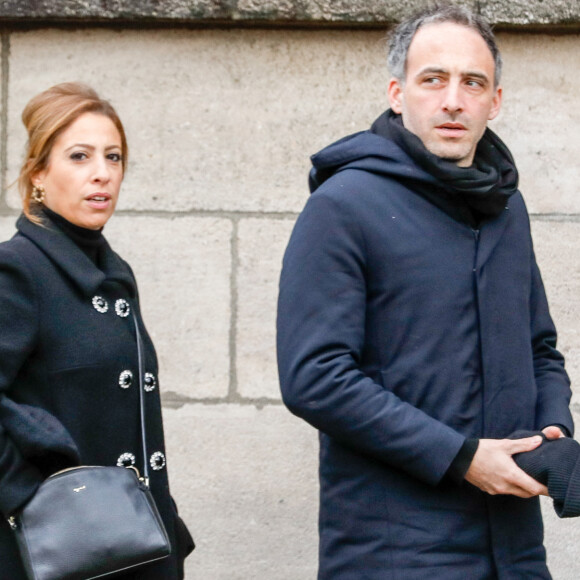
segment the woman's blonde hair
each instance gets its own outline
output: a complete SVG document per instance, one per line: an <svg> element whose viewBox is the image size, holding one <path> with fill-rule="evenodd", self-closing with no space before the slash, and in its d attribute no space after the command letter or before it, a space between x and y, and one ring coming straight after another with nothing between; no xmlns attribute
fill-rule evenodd
<svg viewBox="0 0 580 580"><path fill-rule="evenodd" d="M33 188L32 177L47 167L52 148L58 136L82 115L86 113L102 114L111 120L119 132L122 146L122 167L125 172L128 156L128 149L125 132L121 121L115 110L109 102L100 98L94 89L87 85L75 82L69 82L56 85L42 92L31 99L23 110L22 120L28 133L28 140L25 156L18 179L18 186L22 198L23 212L31 221L40 222L37 212L40 205L32 201Z"/></svg>

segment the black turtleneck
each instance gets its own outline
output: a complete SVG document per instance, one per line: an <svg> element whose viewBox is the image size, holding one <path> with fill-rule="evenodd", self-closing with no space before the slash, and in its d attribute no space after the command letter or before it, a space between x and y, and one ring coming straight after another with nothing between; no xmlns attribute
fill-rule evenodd
<svg viewBox="0 0 580 580"><path fill-rule="evenodd" d="M102 234L102 228L98 230L92 230L78 226L70 222L60 215L44 206L42 212L46 218L75 243L87 256L94 264L98 266L99 249L103 246L105 239Z"/></svg>

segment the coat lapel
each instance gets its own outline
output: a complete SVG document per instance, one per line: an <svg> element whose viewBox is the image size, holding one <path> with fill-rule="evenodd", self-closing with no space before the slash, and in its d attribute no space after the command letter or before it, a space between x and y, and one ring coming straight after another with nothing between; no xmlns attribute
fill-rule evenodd
<svg viewBox="0 0 580 580"><path fill-rule="evenodd" d="M101 269L99 269L71 239L49 222L42 225L37 225L28 220L25 216L21 216L16 223L19 234L29 239L49 257L79 289L85 296L92 296L105 281L116 281L124 285L132 296L136 296L136 290L133 278L128 267L110 247L106 240L103 246Z"/></svg>

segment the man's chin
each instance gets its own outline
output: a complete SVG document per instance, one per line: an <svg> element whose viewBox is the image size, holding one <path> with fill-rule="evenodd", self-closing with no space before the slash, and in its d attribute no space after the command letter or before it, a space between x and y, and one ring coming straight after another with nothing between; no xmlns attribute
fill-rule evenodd
<svg viewBox="0 0 580 580"><path fill-rule="evenodd" d="M461 156L445 156L440 158L444 159L443 160L451 162L460 167L468 167L472 165L472 159L470 158L465 157Z"/></svg>
<svg viewBox="0 0 580 580"><path fill-rule="evenodd" d="M473 161L473 159L470 151L460 150L443 146L433 146L432 148L428 147L427 148L431 153L443 160L451 162L461 167L467 167L471 165Z"/></svg>

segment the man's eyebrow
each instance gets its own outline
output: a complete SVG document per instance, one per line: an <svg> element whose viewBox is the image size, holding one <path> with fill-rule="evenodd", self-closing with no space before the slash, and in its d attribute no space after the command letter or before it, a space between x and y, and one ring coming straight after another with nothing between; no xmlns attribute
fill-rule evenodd
<svg viewBox="0 0 580 580"><path fill-rule="evenodd" d="M472 78L479 79L487 83L489 83L489 78L486 74L479 71L467 71L461 75L464 78Z"/></svg>
<svg viewBox="0 0 580 580"><path fill-rule="evenodd" d="M426 75L427 74L441 74L446 75L451 74L449 70L442 67L433 66L429 66L420 70L416 75L417 77ZM460 74L462 78L474 78L479 79L489 84L489 77L484 73L480 71L474 70L468 70Z"/></svg>
<svg viewBox="0 0 580 580"><path fill-rule="evenodd" d="M422 75L435 73L438 74L449 74L449 70L441 67L431 66L429 66L422 69L418 72L416 76L422 76Z"/></svg>

